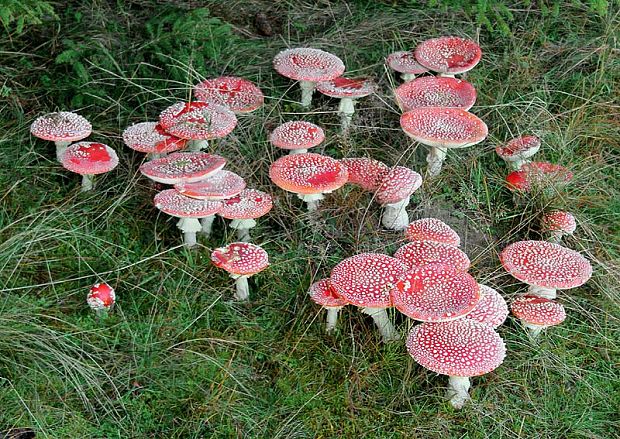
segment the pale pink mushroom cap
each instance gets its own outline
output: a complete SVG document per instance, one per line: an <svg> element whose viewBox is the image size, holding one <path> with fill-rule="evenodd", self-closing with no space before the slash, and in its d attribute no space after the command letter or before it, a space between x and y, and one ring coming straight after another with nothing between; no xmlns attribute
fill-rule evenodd
<svg viewBox="0 0 620 439"><path fill-rule="evenodd" d="M311 300L324 307L335 307L339 308L348 304L348 302L339 296L331 286L329 279L322 279L310 285L309 293Z"/></svg>
<svg viewBox="0 0 620 439"><path fill-rule="evenodd" d="M503 297L495 289L479 283L481 297L479 301L471 312L464 317L481 323L490 325L495 329L504 323L509 313L507 304Z"/></svg>
<svg viewBox="0 0 620 439"><path fill-rule="evenodd" d="M186 146L187 140L174 136L166 132L160 124L156 122L144 122L137 123L125 129L122 136L125 144L132 149L140 152L152 154L168 153L182 149Z"/></svg>
<svg viewBox="0 0 620 439"><path fill-rule="evenodd" d="M345 69L343 62L336 56L332 54L318 49L308 48L295 48L282 51L275 56L273 63L275 70L282 75L291 79L303 81L311 81L315 82L329 80L341 76Z"/></svg>
<svg viewBox="0 0 620 439"><path fill-rule="evenodd" d="M215 249L211 255L211 261L217 267L225 270L232 275L245 276L250 276L259 273L269 266L268 254L264 249L257 245L243 242L234 242L222 248Z"/></svg>
<svg viewBox="0 0 620 439"><path fill-rule="evenodd" d="M158 193L154 198L154 204L156 208L169 215L180 218L201 218L213 215L219 212L222 203L218 201L200 200L187 197L181 194L174 189L169 189Z"/></svg>
<svg viewBox="0 0 620 439"><path fill-rule="evenodd" d="M428 69L420 65L416 60L413 51L399 51L391 54L386 57L386 62L388 66L397 72L401 73L418 75L419 74L427 73Z"/></svg>
<svg viewBox="0 0 620 439"><path fill-rule="evenodd" d="M288 155L280 158L270 166L269 175L272 181L279 187L287 191L299 194L312 194L327 193L337 189L344 185L347 181L348 175L346 167L337 160L327 156L311 153Z"/></svg>
<svg viewBox="0 0 620 439"><path fill-rule="evenodd" d="M184 195L193 198L208 200L222 200L236 196L244 190L246 186L245 180L235 173L227 170L220 170L209 175L205 178L195 182L184 182L173 185L175 189Z"/></svg>
<svg viewBox="0 0 620 439"><path fill-rule="evenodd" d="M562 305L552 300L532 295L524 295L516 298L511 305L511 313L521 320L527 323L540 326L554 326L563 322L566 317L565 309Z"/></svg>
<svg viewBox="0 0 620 439"><path fill-rule="evenodd" d="M452 36L448 36L426 40L418 45L414 52L415 57L418 63L430 70L437 72L451 74L458 74L466 72L470 70L477 65L481 58L482 52L478 44L471 40Z"/></svg>
<svg viewBox="0 0 620 439"><path fill-rule="evenodd" d="M410 268L414 268L437 263L451 266L461 271L467 271L470 266L470 261L467 255L463 251L452 245L440 242L426 241L414 241L404 245L397 250L394 257L406 263Z"/></svg>
<svg viewBox="0 0 620 439"><path fill-rule="evenodd" d="M516 191L528 192L537 186L543 186L549 184L566 183L573 179L573 175L571 171L560 165L553 164L548 162L532 162L523 164L520 169L509 173L506 177L507 186L509 190Z"/></svg>
<svg viewBox="0 0 620 439"><path fill-rule="evenodd" d="M531 240L515 242L506 247L500 254L500 260L506 271L519 280L529 285L541 287L560 289L569 289L582 285L591 277L592 271L591 265L580 253L557 244L544 241L535 241Z"/></svg>
<svg viewBox="0 0 620 439"><path fill-rule="evenodd" d="M397 203L410 196L422 185L422 178L420 174L408 168L401 166L396 166L389 169L389 171L381 176L381 183L378 188L375 195L377 202L382 205Z"/></svg>
<svg viewBox="0 0 620 439"><path fill-rule="evenodd" d="M179 102L165 109L160 115L160 122L165 131L173 135L184 139L193 140L206 140L224 137L233 131L237 123L236 115L230 110L224 106L208 102Z"/></svg>
<svg viewBox="0 0 620 439"><path fill-rule="evenodd" d="M338 77L333 79L319 82L317 85L317 90L324 95L336 98L359 98L368 96L374 92L375 86L371 80L366 78L352 78Z"/></svg>
<svg viewBox="0 0 620 439"><path fill-rule="evenodd" d="M34 136L44 140L66 142L74 142L88 137L92 131L92 125L83 117L75 113L69 112L54 112L39 117L31 124L30 131Z"/></svg>
<svg viewBox="0 0 620 439"><path fill-rule="evenodd" d="M450 266L441 264L432 264L415 268L402 276L391 293L394 307L404 314L416 320L428 322L439 322L455 320L472 311L480 299L480 289L474 278L467 273L456 269Z"/></svg>
<svg viewBox="0 0 620 439"><path fill-rule="evenodd" d="M90 289L87 298L87 303L91 309L98 311L110 309L115 303L115 290L106 283L95 283Z"/></svg>
<svg viewBox="0 0 620 439"><path fill-rule="evenodd" d="M490 372L497 368L504 360L506 353L506 348L502 339L490 325L483 324L467 319L459 319L450 322L432 323L423 323L413 328L406 342L407 350L417 363L434 372L445 375L460 377L470 377L482 375Z"/></svg>
<svg viewBox="0 0 620 439"><path fill-rule="evenodd" d="M210 102L226 107L235 112L243 113L252 112L264 104L264 96L259 87L250 81L239 77L225 76L212 79L208 79L201 82L194 87L194 94L199 101Z"/></svg>
<svg viewBox="0 0 620 439"><path fill-rule="evenodd" d="M221 216L228 219L255 219L263 216L271 210L273 205L272 198L269 194L255 189L245 189L237 195L231 198L222 201L222 207L218 213Z"/></svg>
<svg viewBox="0 0 620 439"><path fill-rule="evenodd" d="M408 241L431 241L443 243L459 247L460 245L460 238L456 232L449 226L440 220L435 218L425 218L411 222L405 231L405 236Z"/></svg>
<svg viewBox="0 0 620 439"><path fill-rule="evenodd" d="M95 142L80 142L69 145L63 154L61 162L64 168L76 173L83 175L94 175L108 172L115 168L119 162L116 152L110 147L104 144Z"/></svg>
<svg viewBox="0 0 620 439"><path fill-rule="evenodd" d="M226 159L220 156L213 154L201 152L193 152L191 153L173 153L165 157L153 160L140 166L140 172L147 177L154 181L165 184L177 184L183 182L193 182L202 180L222 169L226 163Z"/></svg>
<svg viewBox="0 0 620 439"><path fill-rule="evenodd" d="M572 234L576 229L576 222L575 218L571 213L564 211L553 211L548 213L543 216L543 225L545 230L553 232L560 232L564 234Z"/></svg>
<svg viewBox="0 0 620 439"><path fill-rule="evenodd" d="M330 283L338 295L355 306L364 307L386 308L392 306L390 293L398 280L407 270L407 266L402 262L390 256L372 253L363 253L348 258L342 261L333 268L330 278Z"/></svg>
<svg viewBox="0 0 620 439"><path fill-rule="evenodd" d="M509 161L523 160L531 157L540 149L541 141L537 136L531 135L514 138L504 145L500 145L496 147L496 153L503 159Z"/></svg>
<svg viewBox="0 0 620 439"><path fill-rule="evenodd" d="M277 127L271 134L269 140L276 147L284 149L307 149L312 148L323 142L325 138L325 134L322 128L312 123L303 121L289 121Z"/></svg>
<svg viewBox="0 0 620 439"><path fill-rule="evenodd" d="M488 133L488 127L483 121L473 114L458 108L449 108L434 107L430 108L417 108L403 114L400 119L401 126L407 135L419 142L429 146L445 148L461 148L476 144L484 140Z"/></svg>
<svg viewBox="0 0 620 439"><path fill-rule="evenodd" d="M416 108L437 107L444 107L461 108L468 111L474 104L476 100L476 90L469 82L459 79L448 77L444 77L426 76L412 80L401 85L395 90L395 94L397 102L402 110L406 112Z"/></svg>
<svg viewBox="0 0 620 439"><path fill-rule="evenodd" d="M347 183L359 185L362 189L373 192L379 188L383 177L390 169L389 167L380 161L368 158L344 158L339 161L347 168L348 174L348 178Z"/></svg>

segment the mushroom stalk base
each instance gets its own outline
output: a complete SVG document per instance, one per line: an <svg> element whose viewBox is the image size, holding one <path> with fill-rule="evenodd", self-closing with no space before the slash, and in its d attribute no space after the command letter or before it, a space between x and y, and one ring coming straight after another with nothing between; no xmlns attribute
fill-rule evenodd
<svg viewBox="0 0 620 439"><path fill-rule="evenodd" d="M310 81L305 81L301 80L303 81L299 81L302 92L301 101L301 106L307 108L311 106L312 101L312 97L316 86L316 82Z"/></svg>
<svg viewBox="0 0 620 439"><path fill-rule="evenodd" d="M458 409L462 408L465 404L470 398L468 392L470 388L470 382L469 377L449 376L449 380L448 389L446 395L450 400L453 407Z"/></svg>
<svg viewBox="0 0 620 439"><path fill-rule="evenodd" d="M58 162L62 162L62 155L63 157L65 151L70 144L72 142L66 141L57 141L55 142L56 148L56 158Z"/></svg>
<svg viewBox="0 0 620 439"><path fill-rule="evenodd" d="M401 73L401 79L405 82L409 82L416 78L416 75L412 73Z"/></svg>
<svg viewBox="0 0 620 439"><path fill-rule="evenodd" d="M529 334L531 338L535 339L539 336L543 329L544 329L548 326L538 325L534 324L523 321L522 322L524 327L528 329L528 334Z"/></svg>
<svg viewBox="0 0 620 439"><path fill-rule="evenodd" d="M548 242L559 244L562 242L562 239L565 235L566 234L561 231L555 231L551 232Z"/></svg>
<svg viewBox="0 0 620 439"><path fill-rule="evenodd" d="M209 145L209 144L208 140L193 140L189 142L188 141L188 145L185 150L185 151L192 152L196 152L200 151L204 149L208 149Z"/></svg>
<svg viewBox="0 0 620 439"><path fill-rule="evenodd" d="M177 227L183 232L185 246L189 248L195 246L197 242L196 237L196 233L202 231L202 226L200 222L197 218L180 218L177 223Z"/></svg>
<svg viewBox="0 0 620 439"><path fill-rule="evenodd" d="M234 298L240 301L249 301L249 293L248 276L230 276L236 279L235 285L236 283L236 291L234 295Z"/></svg>
<svg viewBox="0 0 620 439"><path fill-rule="evenodd" d="M343 307L326 307L327 313L326 332L330 334L335 329L337 322L339 310Z"/></svg>
<svg viewBox="0 0 620 439"><path fill-rule="evenodd" d="M432 147L426 159L428 164L427 173L428 176L433 177L439 175L442 168L443 163L447 154L447 148Z"/></svg>
<svg viewBox="0 0 620 439"><path fill-rule="evenodd" d="M81 191L83 192L92 190L94 186L94 175L83 174L82 179L82 186Z"/></svg>
<svg viewBox="0 0 620 439"><path fill-rule="evenodd" d="M310 213L311 212L318 210L319 202L324 199L324 195L320 193L318 194L298 194L298 197L307 203L307 209Z"/></svg>
<svg viewBox="0 0 620 439"><path fill-rule="evenodd" d="M249 242L251 239L250 233L250 229L256 226L256 221L252 219L233 219L230 224L230 228L236 229L238 239L243 242Z"/></svg>
<svg viewBox="0 0 620 439"><path fill-rule="evenodd" d="M409 218L405 207L409 204L410 198L408 197L399 202L392 204L386 204L384 207L384 211L382 217L382 225L388 229L398 231L403 230L409 225Z"/></svg>
<svg viewBox="0 0 620 439"><path fill-rule="evenodd" d="M557 295L557 290L553 288L548 288L531 285L528 290L528 294L548 299L556 299Z"/></svg>
<svg viewBox="0 0 620 439"><path fill-rule="evenodd" d="M212 231L212 226L215 219L215 215L211 215L200 219L201 228L200 232L207 237L209 237Z"/></svg>
<svg viewBox="0 0 620 439"><path fill-rule="evenodd" d="M509 167L513 170L520 170L524 164L529 162L529 160L516 158L517 159L510 160L512 161L506 160L506 161Z"/></svg>
<svg viewBox="0 0 620 439"><path fill-rule="evenodd" d="M349 130L355 110L354 106L355 106L356 101L352 99L348 98L341 98L339 106L339 113L341 117L341 130L342 134L347 134Z"/></svg>
<svg viewBox="0 0 620 439"><path fill-rule="evenodd" d="M400 340L400 334L396 330L389 319L385 308L363 307L360 312L371 316L382 336L385 343L386 342Z"/></svg>

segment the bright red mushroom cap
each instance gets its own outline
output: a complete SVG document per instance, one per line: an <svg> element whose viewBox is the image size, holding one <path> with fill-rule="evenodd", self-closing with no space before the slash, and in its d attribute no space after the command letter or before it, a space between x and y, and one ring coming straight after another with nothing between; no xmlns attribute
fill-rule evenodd
<svg viewBox="0 0 620 439"><path fill-rule="evenodd" d="M549 299L531 295L524 295L516 298L511 305L511 313L524 322L536 325L545 326L553 326L562 323L566 317L565 309L561 304Z"/></svg>
<svg viewBox="0 0 620 439"><path fill-rule="evenodd" d="M474 278L467 273L444 264L432 264L413 269L404 275L396 284L395 288L391 291L393 304L400 312L416 320L428 322L435 322L450 321L461 317L473 310L480 299L480 289Z"/></svg>
<svg viewBox="0 0 620 439"><path fill-rule="evenodd" d="M313 123L302 121L289 121L277 127L270 135L270 142L276 147L284 149L308 149L316 146L323 142L325 138L324 130Z"/></svg>
<svg viewBox="0 0 620 439"><path fill-rule="evenodd" d="M507 304L503 297L494 289L485 285L479 284L481 296L479 301L471 312L464 317L481 323L490 325L494 328L496 328L503 324L509 313Z"/></svg>
<svg viewBox="0 0 620 439"><path fill-rule="evenodd" d="M336 56L332 54L318 49L308 48L295 48L282 51L275 56L273 63L275 70L282 75L295 80L315 82L329 80L341 76L345 69L343 62Z"/></svg>
<svg viewBox="0 0 620 439"><path fill-rule="evenodd" d="M407 266L400 261L387 255L371 253L363 253L348 258L342 261L333 268L330 278L330 282L337 294L348 302L356 306L386 308L392 306L390 293L398 280L407 270Z"/></svg>
<svg viewBox="0 0 620 439"><path fill-rule="evenodd" d="M212 252L211 259L212 263L217 267L225 270L233 275L242 276L250 276L259 273L269 266L268 254L264 249L257 245L243 242L234 242L225 247L216 249Z"/></svg>
<svg viewBox="0 0 620 439"><path fill-rule="evenodd" d="M76 173L84 175L94 175L108 172L115 168L119 162L116 152L110 147L102 143L90 142L80 142L69 145L63 154L61 162L64 168Z"/></svg>
<svg viewBox="0 0 620 439"><path fill-rule="evenodd" d="M477 65L481 58L482 53L478 44L471 40L457 37L449 36L426 40L418 45L414 52L416 60L423 66L430 70L437 72L451 74L457 74L467 72Z"/></svg>
<svg viewBox="0 0 620 439"><path fill-rule="evenodd" d="M147 177L154 181L165 184L175 184L183 182L193 182L202 180L210 175L219 171L225 166L227 160L222 157L214 154L200 152L194 152L190 153L173 153L165 157L149 161L140 166L140 172Z"/></svg>
<svg viewBox="0 0 620 439"><path fill-rule="evenodd" d="M497 368L504 360L506 353L506 347L501 337L490 326L467 319L459 319L451 322L433 323L423 323L413 328L406 342L407 350L416 362L428 369L437 373L450 376L467 377L479 376L490 372Z"/></svg>
<svg viewBox="0 0 620 439"><path fill-rule="evenodd" d="M564 211L553 211L548 213L543 216L543 223L545 230L555 232L561 232L567 234L572 234L576 229L576 222L575 218L571 213Z"/></svg>
<svg viewBox="0 0 620 439"><path fill-rule="evenodd" d="M510 160L511 158L526 159L534 155L540 149L541 141L537 136L531 135L523 136L511 140L504 145L500 145L496 147L496 153L505 160Z"/></svg>
<svg viewBox="0 0 620 439"><path fill-rule="evenodd" d="M368 96L374 92L375 86L371 80L366 78L352 78L338 77L333 79L319 82L316 87L319 92L327 96L338 98L358 98Z"/></svg>
<svg viewBox="0 0 620 439"><path fill-rule="evenodd" d="M253 219L258 218L266 214L271 210L273 205L271 196L264 192L254 189L245 189L237 195L231 198L222 201L222 207L218 214L223 217L229 219Z"/></svg>
<svg viewBox="0 0 620 439"><path fill-rule="evenodd" d="M549 184L566 183L573 179L573 175L571 171L560 165L553 164L548 162L531 162L523 164L520 170L514 171L508 174L506 178L507 188L513 191L518 191L529 192L534 186L543 186Z"/></svg>
<svg viewBox="0 0 620 439"><path fill-rule="evenodd" d="M419 64L416 60L413 51L399 51L391 54L386 57L386 63L394 70L400 73L403 73L416 75L428 72L428 70Z"/></svg>
<svg viewBox="0 0 620 439"><path fill-rule="evenodd" d="M220 170L209 175L205 178L195 182L184 182L173 185L175 189L184 195L193 198L208 200L221 200L233 197L242 192L246 188L246 183L244 179L235 173L227 170Z"/></svg>
<svg viewBox="0 0 620 439"><path fill-rule="evenodd" d="M449 226L440 220L435 218L425 218L411 222L405 231L405 236L408 241L431 241L443 243L458 247L460 246L460 238L456 232Z"/></svg>
<svg viewBox="0 0 620 439"><path fill-rule="evenodd" d="M408 168L401 166L394 166L386 173L381 176L381 183L375 194L377 201L382 205L396 203L412 195L422 184L422 178L420 174Z"/></svg>
<svg viewBox="0 0 620 439"><path fill-rule="evenodd" d="M388 172L390 168L380 161L368 158L344 158L339 161L347 168L348 174L348 178L347 183L359 185L362 189L373 192L378 189L382 181L383 176Z"/></svg>
<svg viewBox="0 0 620 439"><path fill-rule="evenodd" d="M467 271L470 266L470 261L466 254L455 246L441 242L425 241L414 241L404 245L397 250L394 257L402 261L411 268L414 268L437 263L451 266L461 271Z"/></svg>
<svg viewBox="0 0 620 439"><path fill-rule="evenodd" d="M272 181L279 187L287 191L299 194L317 194L330 192L339 188L345 184L348 178L348 174L345 166L338 161L330 157L312 153L306 153L283 156L271 165L269 175Z"/></svg>
<svg viewBox="0 0 620 439"><path fill-rule="evenodd" d="M488 131L487 125L476 116L462 109L434 107L435 108L417 108L403 114L400 119L401 126L407 135L419 142L429 146L449 148L460 148L469 146L479 143L487 137Z"/></svg>
<svg viewBox="0 0 620 439"><path fill-rule="evenodd" d="M226 107L214 103L206 102L179 102L165 109L160 115L160 123L166 132L181 138L191 140L206 140L224 137L228 134L233 131L237 123L237 119L234 113Z"/></svg>
<svg viewBox="0 0 620 439"><path fill-rule="evenodd" d="M144 122L137 123L125 129L122 136L125 144L132 149L141 152L153 154L164 153L169 153L184 148L187 142L187 140L174 136L166 132L160 124L156 122Z"/></svg>
<svg viewBox="0 0 620 439"><path fill-rule="evenodd" d="M235 112L245 113L253 111L263 105L264 101L264 96L259 87L250 81L239 77L225 76L212 79L208 79L201 82L194 87L194 94L199 101L210 102L226 107Z"/></svg>
<svg viewBox="0 0 620 439"><path fill-rule="evenodd" d="M75 113L69 112L54 112L38 117L32 124L30 128L32 135L41 139L52 141L74 142L88 137L92 131L92 125L83 117Z"/></svg>
<svg viewBox="0 0 620 439"><path fill-rule="evenodd" d="M500 260L506 271L519 280L530 285L549 288L566 289L577 287L583 284L591 277L592 271L591 265L582 255L575 251L554 243L530 240L516 242L506 247L500 254Z"/></svg>
<svg viewBox="0 0 620 439"><path fill-rule="evenodd" d="M91 309L96 310L101 310L110 309L114 305L115 301L115 290L106 283L95 283L90 289L87 298L87 303Z"/></svg>
<svg viewBox="0 0 620 439"><path fill-rule="evenodd" d="M180 218L201 218L213 215L219 212L221 206L221 202L217 201L201 200L190 198L181 194L174 189L167 189L155 195L154 202L155 207L167 214Z"/></svg>
<svg viewBox="0 0 620 439"><path fill-rule="evenodd" d="M341 307L346 305L349 303L339 296L331 286L329 279L322 279L310 285L309 293L311 300L324 307Z"/></svg>
<svg viewBox="0 0 620 439"><path fill-rule="evenodd" d="M451 77L443 77L427 76L412 80L401 85L395 90L396 99L401 109L406 112L416 108L435 107L444 107L461 108L468 111L474 104L476 100L476 90L469 82Z"/></svg>

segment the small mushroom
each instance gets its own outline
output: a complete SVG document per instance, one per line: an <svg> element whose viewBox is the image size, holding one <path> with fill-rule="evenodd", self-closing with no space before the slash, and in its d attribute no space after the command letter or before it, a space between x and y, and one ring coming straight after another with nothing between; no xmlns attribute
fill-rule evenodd
<svg viewBox="0 0 620 439"><path fill-rule="evenodd" d="M543 329L552 326L558 325L564 321L566 317L565 309L562 305L552 300L541 297L529 295L525 295L515 299L511 305L511 310L513 315L520 319L524 327L527 328L529 333L532 338L537 338Z"/></svg>
<svg viewBox="0 0 620 439"><path fill-rule="evenodd" d="M380 161L368 158L344 158L339 161L347 168L348 174L347 184L356 184L366 191L375 192L381 184L383 176L389 172L390 168Z"/></svg>
<svg viewBox="0 0 620 439"><path fill-rule="evenodd" d="M118 165L119 161L117 154L112 148L102 143L90 142L78 142L67 147L62 155L61 160L62 166L72 172L82 175L82 191L90 191L94 186L94 175L106 173L112 170Z"/></svg>
<svg viewBox="0 0 620 439"><path fill-rule="evenodd" d="M401 85L394 91L397 102L402 111L406 112L417 108L440 107L460 108L464 110L469 110L475 103L477 94L475 88L467 81L455 78L445 77L425 76L406 83Z"/></svg>
<svg viewBox="0 0 620 439"><path fill-rule="evenodd" d="M295 154L306 153L308 149L315 147L322 143L326 137L322 128L312 123L304 121L289 121L277 127L271 134L269 138L270 142L275 146L282 149L289 150L289 154Z"/></svg>
<svg viewBox="0 0 620 439"><path fill-rule="evenodd" d="M139 152L147 153L148 160L159 158L169 153L182 149L186 146L187 140L176 137L166 132L158 122L144 122L137 123L125 129L122 136L125 144L130 148Z"/></svg>
<svg viewBox="0 0 620 439"><path fill-rule="evenodd" d="M470 261L467 255L463 251L452 245L441 242L425 241L413 241L402 246L395 252L394 257L405 263L411 269L437 263L449 265L459 270L464 272L468 270L470 266Z"/></svg>
<svg viewBox="0 0 620 439"><path fill-rule="evenodd" d="M348 132L355 110L355 104L357 99L368 96L374 92L375 84L370 80L366 78L358 78L352 79L343 77L339 77L326 81L322 81L317 84L317 90L321 93L330 97L339 98L340 102L338 111L341 118L341 130L344 135Z"/></svg>
<svg viewBox="0 0 620 439"><path fill-rule="evenodd" d="M541 145L541 141L538 137L531 135L514 138L504 145L498 145L496 148L496 152L513 170L517 170L521 169L522 165L529 162L529 159L539 151Z"/></svg>
<svg viewBox="0 0 620 439"><path fill-rule="evenodd" d="M507 304L503 297L494 289L488 286L481 284L479 284L481 296L479 301L471 312L465 315L465 319L470 319L481 323L489 325L495 329L504 323L509 313Z"/></svg>
<svg viewBox="0 0 620 439"><path fill-rule="evenodd" d="M92 131L92 125L84 117L72 112L54 112L38 117L32 124L30 128L32 135L44 140L54 141L56 146L56 158L58 162L62 162L62 157L68 145L72 142L81 140L89 136Z"/></svg>
<svg viewBox="0 0 620 439"><path fill-rule="evenodd" d="M211 102L228 108L236 113L248 113L254 111L263 105L264 101L264 96L259 87L252 82L243 78L230 76L225 76L212 79L208 79L201 82L194 87L194 93L197 100L205 102Z"/></svg>
<svg viewBox="0 0 620 439"><path fill-rule="evenodd" d="M194 152L190 153L173 153L165 157L153 160L140 166L140 172L150 179L158 183L167 184L171 184L188 183L203 180L209 176L221 170L226 164L226 159L218 155L201 152Z"/></svg>
<svg viewBox="0 0 620 439"><path fill-rule="evenodd" d="M471 40L452 36L445 36L424 41L417 46L414 52L415 58L420 65L432 71L438 72L439 76L445 76L452 77L456 74L461 74L467 72L477 65L481 58L482 52L478 44Z"/></svg>
<svg viewBox="0 0 620 439"><path fill-rule="evenodd" d="M560 185L568 182L573 179L573 174L565 167L547 162L530 162L522 165L520 169L509 173L506 177L506 182L508 189L514 192L519 192L528 193L538 189L544 189L549 186Z"/></svg>
<svg viewBox="0 0 620 439"><path fill-rule="evenodd" d="M95 283L90 289L87 298L87 303L89 307L95 311L98 317L103 317L107 316L108 312L111 311L115 303L116 298L115 294L115 290L106 283Z"/></svg>
<svg viewBox="0 0 620 439"><path fill-rule="evenodd" d="M456 232L449 226L439 219L433 218L424 218L411 222L405 230L405 238L409 241L430 241L448 244L456 247L460 247L460 238Z"/></svg>
<svg viewBox="0 0 620 439"><path fill-rule="evenodd" d="M236 292L234 296L237 300L244 301L249 301L249 293L248 278L266 269L269 265L268 255L266 251L257 245L243 242L234 242L225 247L216 249L212 252L211 259L214 265L219 268L226 270L230 275L230 277L236 280Z"/></svg>
<svg viewBox="0 0 620 439"><path fill-rule="evenodd" d="M265 215L271 210L273 205L271 196L264 192L254 189L246 189L233 197L222 201L222 207L218 213L219 216L231 220L230 227L236 230L239 241L247 242L251 239L250 234L250 229L256 226L256 219Z"/></svg>
<svg viewBox="0 0 620 439"><path fill-rule="evenodd" d="M419 64L416 60L413 51L399 51L391 54L386 57L386 62L390 68L401 74L401 78L405 83L411 81L416 78L416 75L420 75L428 72L428 70Z"/></svg>
<svg viewBox="0 0 620 439"><path fill-rule="evenodd" d="M409 223L409 218L406 208L409 204L411 195L422 185L422 178L420 174L408 168L400 166L393 167L381 177L381 183L375 194L376 201L382 205L384 209L381 221L384 227L388 229L397 231L405 229Z"/></svg>
<svg viewBox="0 0 620 439"><path fill-rule="evenodd" d="M574 216L570 212L562 211L552 211L544 215L542 220L543 226L543 230L549 232L551 236L548 242L561 243L562 238L567 235L572 235L576 228L576 221Z"/></svg>
<svg viewBox="0 0 620 439"><path fill-rule="evenodd" d="M340 297L331 286L329 279L323 279L310 285L309 293L311 300L324 308L327 312L326 333L332 333L336 326L339 312L347 303L347 301Z"/></svg>

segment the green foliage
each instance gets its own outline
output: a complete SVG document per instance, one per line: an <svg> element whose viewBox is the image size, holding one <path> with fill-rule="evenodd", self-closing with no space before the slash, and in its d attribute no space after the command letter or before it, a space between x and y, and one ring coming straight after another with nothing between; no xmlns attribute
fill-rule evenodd
<svg viewBox="0 0 620 439"><path fill-rule="evenodd" d="M41 24L43 19L48 18L57 18L53 6L50 2L42 0L3 0L0 6L0 22L8 32L12 25L15 24L15 29L18 34L22 33L27 26Z"/></svg>

